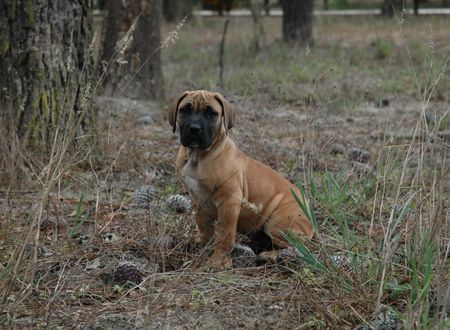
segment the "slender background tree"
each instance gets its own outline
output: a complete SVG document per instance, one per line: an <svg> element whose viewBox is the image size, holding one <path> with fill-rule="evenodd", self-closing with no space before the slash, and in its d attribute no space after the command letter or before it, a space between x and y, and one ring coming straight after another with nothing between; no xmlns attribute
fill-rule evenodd
<svg viewBox="0 0 450 330"><path fill-rule="evenodd" d="M163 0L163 15L167 22L177 22L181 20L185 17L190 15L194 2L193 0L186 0L182 1L176 0Z"/></svg>
<svg viewBox="0 0 450 330"><path fill-rule="evenodd" d="M394 17L392 16L398 15L401 13L404 7L405 0L384 0L381 6L381 12L383 16Z"/></svg>
<svg viewBox="0 0 450 330"><path fill-rule="evenodd" d="M283 12L283 39L287 42L298 42L311 45L313 42L313 0L281 0Z"/></svg>
<svg viewBox="0 0 450 330"><path fill-rule="evenodd" d="M253 38L251 48L256 54L266 43L266 37L263 23L261 15L264 8L267 4L264 0L248 0L246 4L250 7L253 24ZM266 10L267 12L267 7Z"/></svg>
<svg viewBox="0 0 450 330"><path fill-rule="evenodd" d="M105 1L105 7L107 11L106 30L106 37L104 42L103 61L108 67L108 75L105 80L105 94L145 100L163 97L163 79L161 65L161 34L160 30L162 7L162 0L126 0L122 1Z"/></svg>

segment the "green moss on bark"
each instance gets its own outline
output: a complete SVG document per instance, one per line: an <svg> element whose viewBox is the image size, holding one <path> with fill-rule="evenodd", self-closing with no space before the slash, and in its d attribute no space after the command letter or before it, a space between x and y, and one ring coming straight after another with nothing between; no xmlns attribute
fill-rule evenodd
<svg viewBox="0 0 450 330"><path fill-rule="evenodd" d="M38 146L40 145L40 138L42 131L42 125L41 123L39 114L36 112L33 117L28 127L28 134L31 138L27 139L27 142L33 145Z"/></svg>
<svg viewBox="0 0 450 330"><path fill-rule="evenodd" d="M53 91L52 93L51 91L51 109L50 109L52 116L52 124L56 126L58 123L57 121L59 117L59 112L57 100L57 92Z"/></svg>
<svg viewBox="0 0 450 330"><path fill-rule="evenodd" d="M5 56L8 51L9 51L10 47L11 46L10 41L7 37L7 36L4 35L0 37L1 38L0 43L0 47L1 55L4 56Z"/></svg>
<svg viewBox="0 0 450 330"><path fill-rule="evenodd" d="M17 13L17 0L12 0L10 10L10 16L13 21L15 21Z"/></svg>
<svg viewBox="0 0 450 330"><path fill-rule="evenodd" d="M33 26L35 22L35 16L34 11L33 0L26 0L25 3L25 9L24 7L26 17L26 21L28 26Z"/></svg>
<svg viewBox="0 0 450 330"><path fill-rule="evenodd" d="M47 122L48 122L49 117L48 100L47 96L46 91L42 91L41 98L40 108L42 115L43 113L44 121Z"/></svg>
<svg viewBox="0 0 450 330"><path fill-rule="evenodd" d="M39 105L40 99L37 97L33 97L33 99L31 103L31 106L33 110L33 114L35 114L39 112Z"/></svg>

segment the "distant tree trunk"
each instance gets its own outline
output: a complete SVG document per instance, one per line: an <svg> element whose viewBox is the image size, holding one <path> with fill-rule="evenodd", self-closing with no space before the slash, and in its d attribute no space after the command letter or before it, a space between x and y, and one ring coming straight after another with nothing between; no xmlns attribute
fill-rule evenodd
<svg viewBox="0 0 450 330"><path fill-rule="evenodd" d="M268 16L270 15L270 1L268 0L264 0L264 9L267 17Z"/></svg>
<svg viewBox="0 0 450 330"><path fill-rule="evenodd" d="M404 4L405 0L384 0L381 7L381 14L384 16L393 17L396 15L400 15L404 7Z"/></svg>
<svg viewBox="0 0 450 330"><path fill-rule="evenodd" d="M122 22L121 18L122 12L122 2L115 0L111 1L111 0L104 3L104 8L106 11L106 20L104 24L106 24L106 35L104 39L102 53L102 60L107 63L111 60L114 53L117 42L119 39L122 27L121 26Z"/></svg>
<svg viewBox="0 0 450 330"><path fill-rule="evenodd" d="M283 12L283 37L286 42L299 42L307 44L312 44L313 40L312 34L313 24L313 0L281 0Z"/></svg>
<svg viewBox="0 0 450 330"><path fill-rule="evenodd" d="M264 28L261 17L261 13L265 5L265 3L261 0L249 0L249 5L251 12L253 23L253 33L252 52L257 53L265 43L265 33Z"/></svg>
<svg viewBox="0 0 450 330"><path fill-rule="evenodd" d="M182 1L176 0L163 0L163 12L165 19L169 22L178 22L191 13L192 7L193 4L191 0L186 0Z"/></svg>
<svg viewBox="0 0 450 330"><path fill-rule="evenodd" d="M419 7L419 0L414 0L413 2L414 10L414 14L416 15L420 14L418 13Z"/></svg>
<svg viewBox="0 0 450 330"><path fill-rule="evenodd" d="M329 8L329 1L327 0L323 0L323 8L324 10L328 10Z"/></svg>
<svg viewBox="0 0 450 330"><path fill-rule="evenodd" d="M7 127L9 138L16 136L21 141L36 148L36 152L50 147L57 127L64 126L68 119L85 112L84 125L88 122L91 112L87 112L86 100L91 93L90 76L92 69L89 46L92 40L91 31L90 0L34 0L32 1L2 1L0 7L0 122Z"/></svg>
<svg viewBox="0 0 450 330"><path fill-rule="evenodd" d="M161 63L161 33L160 28L162 12L162 0L124 0L120 1L106 1L105 7L110 13L107 20L106 35L104 46L103 58L108 66L108 75L104 84L106 94L146 100L151 99L157 99L163 97L163 83Z"/></svg>

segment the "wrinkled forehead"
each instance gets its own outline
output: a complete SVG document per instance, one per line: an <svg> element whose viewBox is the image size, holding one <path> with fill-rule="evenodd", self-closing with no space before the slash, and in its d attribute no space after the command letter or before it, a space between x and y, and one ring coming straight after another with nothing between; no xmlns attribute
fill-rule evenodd
<svg viewBox="0 0 450 330"><path fill-rule="evenodd" d="M213 94L209 92L204 91L200 92L191 93L184 98L181 102L179 106L181 108L187 104L191 104L194 110L203 110L207 106L211 106L217 111L221 112L222 108L220 104Z"/></svg>

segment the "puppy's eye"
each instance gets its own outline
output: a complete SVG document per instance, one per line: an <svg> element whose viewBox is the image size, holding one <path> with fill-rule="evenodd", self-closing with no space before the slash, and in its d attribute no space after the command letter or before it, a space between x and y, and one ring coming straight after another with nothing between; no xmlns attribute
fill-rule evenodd
<svg viewBox="0 0 450 330"><path fill-rule="evenodd" d="M218 114L212 107L208 106L205 109L205 115L209 118L211 118L217 116Z"/></svg>
<svg viewBox="0 0 450 330"><path fill-rule="evenodd" d="M179 109L179 112L183 115L188 115L192 110L192 105L190 104L188 104L183 107Z"/></svg>

